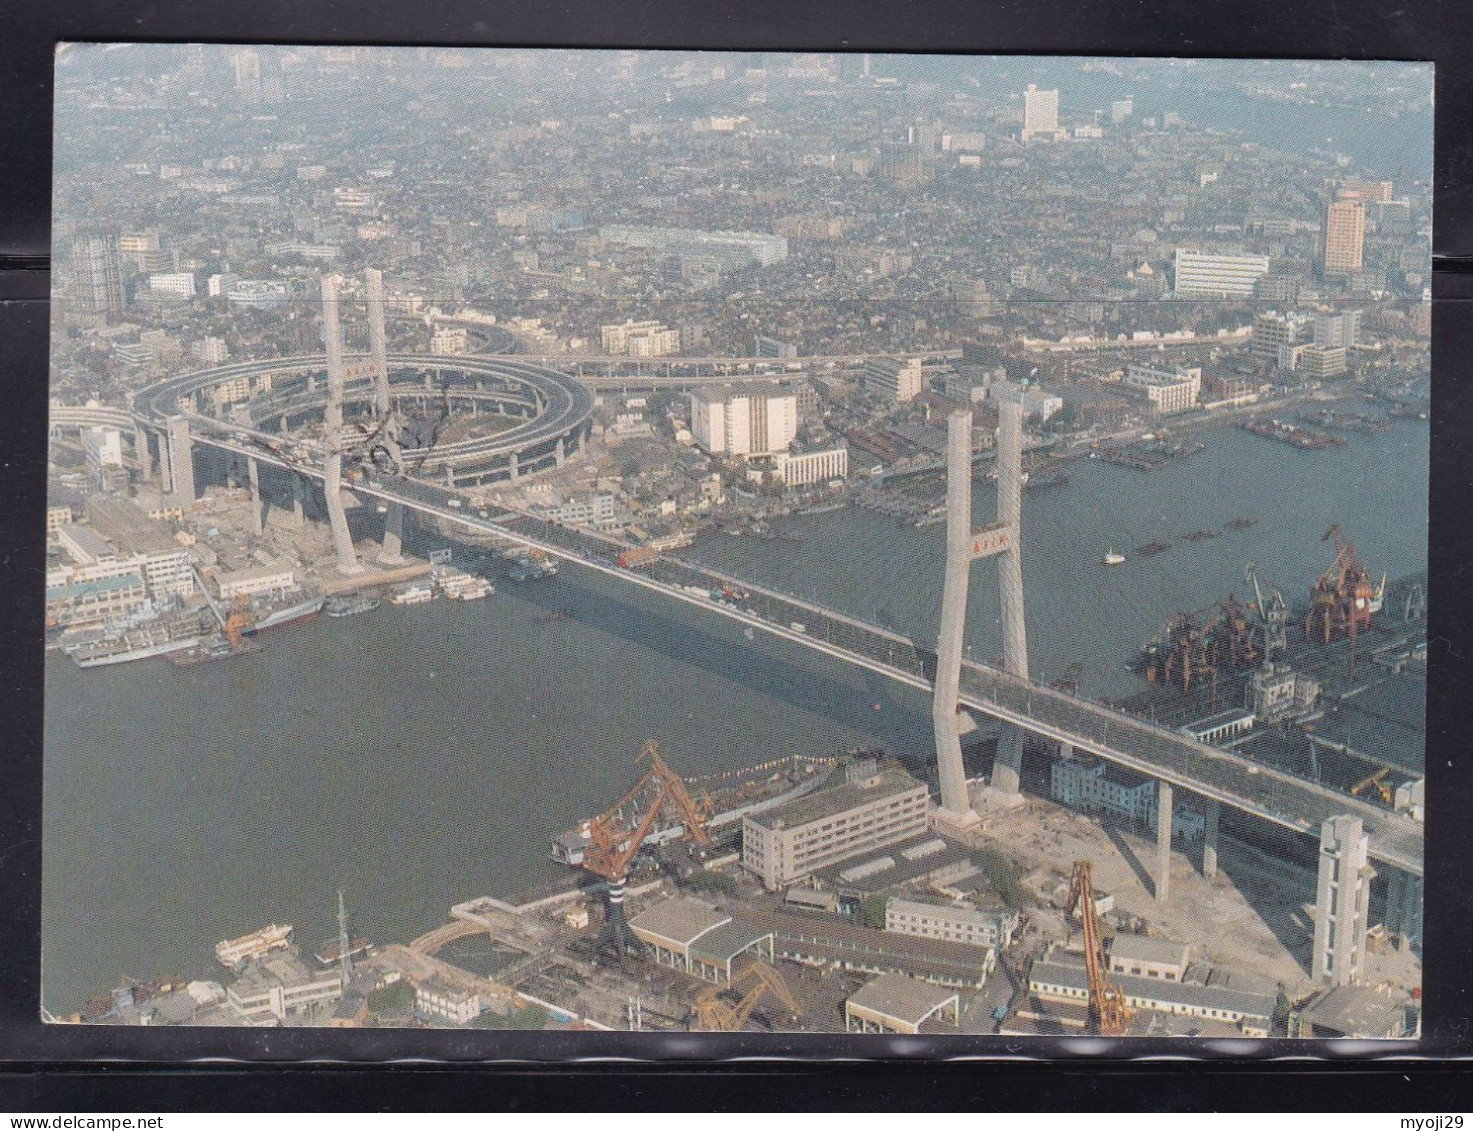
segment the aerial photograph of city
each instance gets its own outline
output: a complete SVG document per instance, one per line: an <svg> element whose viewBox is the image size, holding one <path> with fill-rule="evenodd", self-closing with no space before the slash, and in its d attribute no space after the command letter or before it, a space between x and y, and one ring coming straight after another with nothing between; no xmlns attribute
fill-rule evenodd
<svg viewBox="0 0 1473 1131"><path fill-rule="evenodd" d="M46 601L41 1018L53 1024L1007 1037L1416 1039L1421 1036L1432 197L1433 68L1426 63L632 50L77 43L56 50Z"/></svg>

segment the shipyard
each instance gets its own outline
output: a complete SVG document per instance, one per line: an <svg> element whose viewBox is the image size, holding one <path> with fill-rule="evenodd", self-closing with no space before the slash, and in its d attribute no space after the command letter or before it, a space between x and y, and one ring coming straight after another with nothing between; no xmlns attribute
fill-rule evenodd
<svg viewBox="0 0 1473 1131"><path fill-rule="evenodd" d="M47 523L43 1018L78 1024L1096 1037L1415 1039L1420 1032L1429 633L1427 554L1431 187L1425 170L1319 141L1229 113L1279 103L1230 80L1125 60L1142 84L1066 64L1021 83L989 61L946 61L923 83L866 56L725 57L602 51L555 72L537 54L158 46L162 78L141 104L118 81L78 69L58 82L57 210ZM494 91L507 121L442 128L470 89ZM1297 63L1274 63L1261 80L1281 94L1328 81ZM578 114L549 112L537 78L578 93ZM357 98L395 109L348 123L339 109ZM215 84L219 115L190 108Z"/></svg>

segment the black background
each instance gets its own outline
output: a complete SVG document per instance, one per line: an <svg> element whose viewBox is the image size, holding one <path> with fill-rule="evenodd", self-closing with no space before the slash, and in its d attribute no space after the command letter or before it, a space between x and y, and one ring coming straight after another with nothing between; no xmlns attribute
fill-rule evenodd
<svg viewBox="0 0 1473 1131"><path fill-rule="evenodd" d="M1473 4L1434 0L1393 5L1355 0L1258 0L1190 5L1159 0L799 2L532 0L486 4L455 0L380 3L194 0L13 0L0 6L0 421L0 1015L0 1111L377 1110L1259 1110L1359 1110L1421 1114L1468 1109L1473 1085L1456 1058L1471 1053L1473 799L1463 738L1469 719L1469 490L1473 319ZM52 51L65 40L501 45L772 50L976 51L988 53L1433 60L1437 67L1430 575L1427 856L1424 1042L1417 1052L1363 1060L1327 1046L1276 1045L1293 1062L1235 1061L1233 1053L1176 1042L1089 1058L1063 1044L1041 1059L1038 1044L774 1039L764 1044L579 1035L418 1033L332 1031L254 1032L45 1027L39 1024L41 709ZM385 1065L397 1055L442 1058L442 1065ZM653 1059L632 1065L587 1060L629 1054ZM1196 1062L1142 1058L1190 1051ZM720 1058L755 1053L771 1059L733 1063ZM235 1063L190 1065L201 1054Z"/></svg>

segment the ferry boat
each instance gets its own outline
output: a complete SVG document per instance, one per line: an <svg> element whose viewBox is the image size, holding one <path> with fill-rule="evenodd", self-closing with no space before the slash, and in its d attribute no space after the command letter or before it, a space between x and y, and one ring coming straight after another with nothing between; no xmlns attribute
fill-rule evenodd
<svg viewBox="0 0 1473 1131"><path fill-rule="evenodd" d="M430 584L420 583L411 583L395 588L390 597L391 603L397 605L412 605L431 601L434 597L434 592Z"/></svg>
<svg viewBox="0 0 1473 1131"><path fill-rule="evenodd" d="M1111 548L1104 554L1103 563L1107 566L1112 566L1122 564L1126 559L1124 555Z"/></svg>
<svg viewBox="0 0 1473 1131"><path fill-rule="evenodd" d="M547 559L540 560L527 556L520 556L515 559L508 573L508 577L515 581L522 581L546 579L556 575L558 571L555 563Z"/></svg>
<svg viewBox="0 0 1473 1131"><path fill-rule="evenodd" d="M327 599L324 605L324 611L328 617L339 618L356 615L374 610L382 604L381 600L364 596L355 596L351 597L332 597Z"/></svg>
<svg viewBox="0 0 1473 1131"><path fill-rule="evenodd" d="M252 602L251 610L255 622L241 629L243 635L250 636L266 630L313 619L320 613L325 603L325 598L319 594L304 599L290 597L270 603Z"/></svg>
<svg viewBox="0 0 1473 1131"><path fill-rule="evenodd" d="M435 573L434 580L442 595L450 599L466 601L481 599L494 592L494 587L484 579L460 570L444 569Z"/></svg>
<svg viewBox="0 0 1473 1131"><path fill-rule="evenodd" d="M215 946L216 956L221 965L232 969L251 958L258 957L275 949L284 949L290 945L293 929L292 925L279 925L272 923L266 927L232 940L223 940Z"/></svg>

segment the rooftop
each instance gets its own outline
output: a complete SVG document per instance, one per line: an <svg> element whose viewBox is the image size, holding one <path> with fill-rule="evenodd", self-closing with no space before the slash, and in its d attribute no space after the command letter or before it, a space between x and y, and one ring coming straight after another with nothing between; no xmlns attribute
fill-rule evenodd
<svg viewBox="0 0 1473 1131"><path fill-rule="evenodd" d="M1340 1033L1348 1037L1377 1037L1405 1028L1406 1003L1372 987L1338 986L1327 990L1309 1002L1297 1012L1301 1022L1312 1026L1316 1029Z"/></svg>
<svg viewBox="0 0 1473 1131"><path fill-rule="evenodd" d="M88 498L86 505L89 518L95 527L118 545L126 553L158 554L177 551L181 548L164 525L151 517L132 500L113 496L94 495Z"/></svg>
<svg viewBox="0 0 1473 1131"><path fill-rule="evenodd" d="M898 973L891 972L881 975L857 990L848 1000L849 1004L916 1027L937 1011L957 1000L957 992Z"/></svg>
<svg viewBox="0 0 1473 1131"><path fill-rule="evenodd" d="M629 924L632 929L654 935L682 947L688 947L706 933L731 921L731 917L708 904L686 897L672 897L649 908L631 919Z"/></svg>
<svg viewBox="0 0 1473 1131"><path fill-rule="evenodd" d="M827 786L801 798L744 819L766 829L801 827L883 798L919 788L924 792L925 786L897 764L880 769L870 786L844 781L832 786Z"/></svg>
<svg viewBox="0 0 1473 1131"><path fill-rule="evenodd" d="M1119 934L1111 941L1109 954L1112 962L1127 961L1160 965L1186 966L1190 948L1185 944L1165 939L1154 939L1143 935L1129 934Z"/></svg>
<svg viewBox="0 0 1473 1131"><path fill-rule="evenodd" d="M746 924L729 921L704 933L690 947L691 956L725 964L761 939L767 937L771 932L758 930Z"/></svg>

